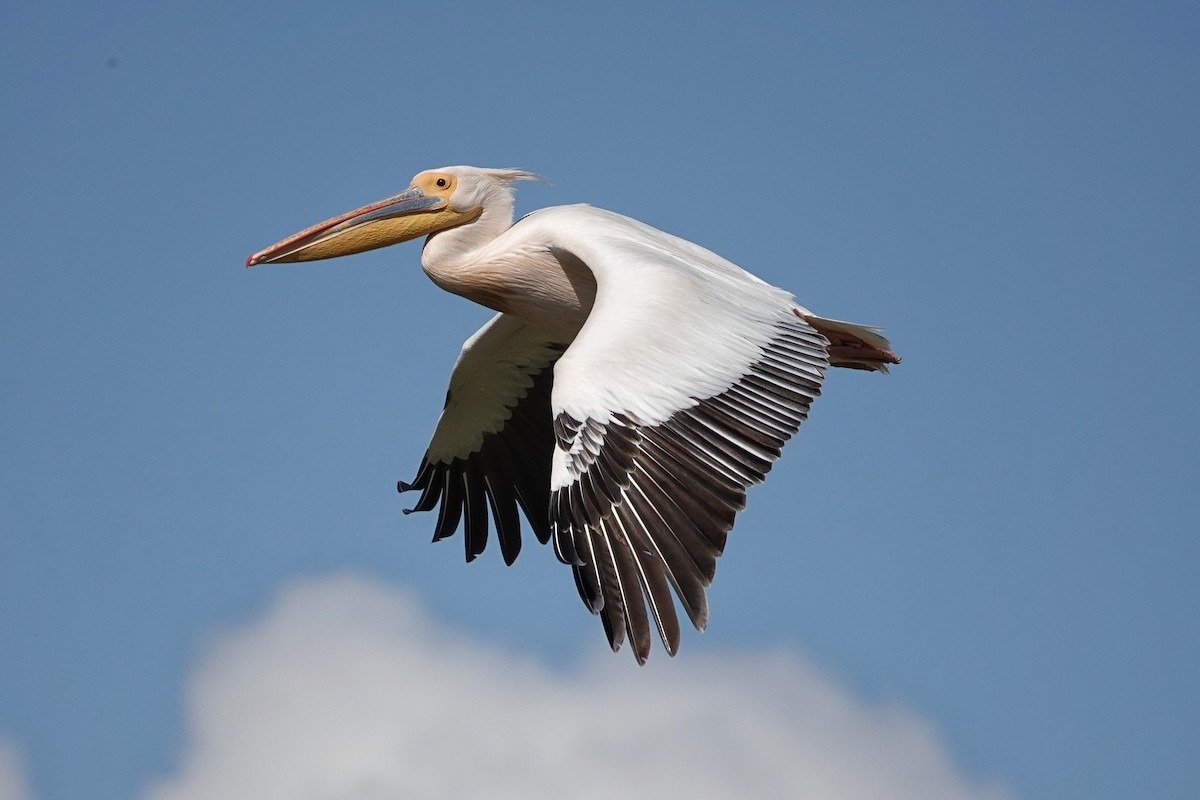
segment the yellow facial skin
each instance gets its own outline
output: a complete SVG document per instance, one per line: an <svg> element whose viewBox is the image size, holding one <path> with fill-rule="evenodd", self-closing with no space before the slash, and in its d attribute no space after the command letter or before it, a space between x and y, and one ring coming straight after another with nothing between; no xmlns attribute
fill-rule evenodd
<svg viewBox="0 0 1200 800"><path fill-rule="evenodd" d="M414 177L410 188L419 188L426 197L441 197L448 202L457 187L457 178L453 175L447 173L431 172L422 172Z"/></svg>

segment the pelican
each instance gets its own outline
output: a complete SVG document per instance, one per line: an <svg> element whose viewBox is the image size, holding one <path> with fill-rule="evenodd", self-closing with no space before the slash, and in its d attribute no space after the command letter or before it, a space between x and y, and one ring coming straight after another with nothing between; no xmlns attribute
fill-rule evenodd
<svg viewBox="0 0 1200 800"><path fill-rule="evenodd" d="M579 595L591 613L599 616L614 652L628 639L639 665L650 656L654 627L668 654L676 654L681 635L674 597L696 630L705 630L709 612L705 593L749 486L760 483L807 415L830 365L883 372L899 360L878 328L816 317L788 292L768 284L707 249L624 216L584 204L544 208L513 222L515 182L540 179L529 171L454 166L418 173L404 192L322 222L248 257L247 266L341 257L425 236L421 268L439 287L499 312L465 342L451 374L445 405L414 480L397 484L399 492L419 491L417 503L405 512L438 510L433 541L450 537L462 526L467 562L485 550L491 518L504 562L511 565L521 549L520 512L540 543L552 542L557 559L571 567Z"/></svg>

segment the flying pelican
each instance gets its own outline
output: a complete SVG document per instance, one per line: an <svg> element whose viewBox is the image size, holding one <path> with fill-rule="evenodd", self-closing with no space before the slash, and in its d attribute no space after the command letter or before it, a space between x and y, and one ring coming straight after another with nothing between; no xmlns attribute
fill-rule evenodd
<svg viewBox="0 0 1200 800"><path fill-rule="evenodd" d="M405 191L308 228L247 258L247 266L339 257L426 236L420 264L437 286L499 312L465 343L452 371L445 406L415 478L397 489L421 492L412 512L439 509L433 540L451 537L462 523L467 561L485 550L491 513L504 562L511 564L521 548L519 508L541 543L552 541L558 559L571 566L582 602L600 619L614 652L628 636L636 659L643 664L652 649L651 619L668 654L676 654L681 631L671 589L697 631L707 627L706 591L749 485L760 483L809 412L829 365L884 372L898 360L880 329L817 317L782 291L698 245L615 213L584 205L544 208L513 222L515 182L539 178L521 170L457 166L420 172Z"/></svg>

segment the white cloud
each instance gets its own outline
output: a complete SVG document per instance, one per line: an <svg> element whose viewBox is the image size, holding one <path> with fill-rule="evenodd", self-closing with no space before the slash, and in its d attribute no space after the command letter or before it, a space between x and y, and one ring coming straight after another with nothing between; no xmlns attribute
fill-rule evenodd
<svg viewBox="0 0 1200 800"><path fill-rule="evenodd" d="M9 741L0 737L0 800L28 800L31 796L25 775L23 760L17 747Z"/></svg>
<svg viewBox="0 0 1200 800"><path fill-rule="evenodd" d="M1000 800L1009 796L998 786L979 786L959 774L929 724L905 709L865 705L794 655L747 653L721 658L684 656L638 669L628 657L587 659L588 665L564 671L437 629L410 596L355 574L294 583L263 618L216 641L198 665L190 687L188 740L178 773L151 787L142 800L210 800L215 797L303 800L373 800L396 797L513 799L647 797L727 798L732 797L896 798Z"/></svg>

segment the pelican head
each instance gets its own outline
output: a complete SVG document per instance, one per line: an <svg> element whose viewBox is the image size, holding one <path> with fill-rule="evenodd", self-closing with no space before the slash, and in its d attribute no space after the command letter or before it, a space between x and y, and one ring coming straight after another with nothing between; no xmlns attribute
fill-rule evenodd
<svg viewBox="0 0 1200 800"><path fill-rule="evenodd" d="M407 189L399 194L370 204L317 224L250 256L245 263L247 267L268 263L286 263L338 257L399 243L473 222L490 209L498 207L506 210L511 223L512 197L511 183L516 180L540 180L531 173L513 169L482 169L474 167L457 166L425 171L415 176Z"/></svg>

